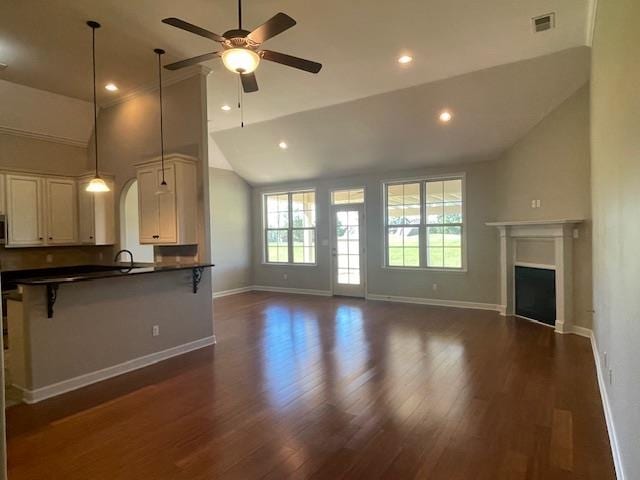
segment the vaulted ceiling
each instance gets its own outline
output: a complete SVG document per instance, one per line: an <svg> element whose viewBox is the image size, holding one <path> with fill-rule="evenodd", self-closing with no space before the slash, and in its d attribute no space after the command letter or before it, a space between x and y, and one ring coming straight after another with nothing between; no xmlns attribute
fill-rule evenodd
<svg viewBox="0 0 640 480"><path fill-rule="evenodd" d="M239 128L213 132L211 136L235 171L251 183L258 184L336 176L375 170L389 170L441 164L492 159L517 141L550 112L589 80L590 53L588 47L578 47L538 58L504 65L422 85L394 91L362 99L285 116ZM440 123L438 116L443 109L451 111L454 119L447 124ZM286 151L278 147L282 140L288 144Z"/></svg>
<svg viewBox="0 0 640 480"><path fill-rule="evenodd" d="M247 145L238 149L238 139L250 132L257 136L250 143L267 158L272 138L287 137L292 147L287 153L291 161L295 150L302 160L291 175L302 178L321 169L328 161L322 157L336 149L339 158L359 148L375 163L381 149L371 147L384 141L397 146L407 142L407 162L416 162L418 147L402 136L414 131L417 121L426 122L410 99L412 95L424 95L416 103L427 109L455 99L440 96L436 102L433 92L449 91L438 81L454 77L452 85L459 85L463 75L587 45L594 0L535 0L524 2L509 0L435 0L353 1L244 0L244 25L251 29L281 10L298 20L298 25L268 42L268 48L323 62L324 68L317 76L263 61L257 72L261 91L243 96L246 128L239 132L239 111L221 112L220 105L237 103L237 79L217 61L206 63L213 70L208 79L209 128L230 164L254 183L287 176L271 172L258 175L248 172L254 154ZM236 0L25 0L0 2L0 62L10 65L0 72L0 79L84 100L90 99L90 32L84 22L91 18L103 23L97 34L99 84L113 81L121 88L116 94L99 89L99 102L104 103L154 81L156 75L153 48L165 48L167 62L215 50L218 45L161 23L162 18L174 15L218 33L237 26ZM574 59L588 56L579 50L569 50L571 72L556 70L558 84L546 76L535 89L542 104L535 105L524 89L520 95L530 101L511 103L511 117L529 117L529 122L495 122L476 116L490 113L475 111L475 124L493 124L492 141L481 148L468 138L455 137L463 127L465 112L457 112L455 127L430 140L434 153L423 157L427 161L466 157L480 158L503 146L538 117L540 111L552 109L562 90L584 79L584 66ZM322 118L342 127L334 141L322 147L307 138ZM537 35L532 32L531 17L555 11L557 28ZM498 85L514 85L523 66L505 70L516 76L510 81L502 69L495 73ZM391 109L377 121L359 118L355 109L366 111L378 108ZM415 57L412 64L401 67L395 59L405 52ZM343 171L367 164L356 157L345 164ZM484 85L471 89L478 95L487 95ZM464 106L484 100L467 98L465 87ZM300 165L323 161L307 168ZM283 161L274 155L269 162ZM328 168L336 175L343 170ZM554 68L563 66L548 60ZM551 89L542 93L543 84ZM549 69L545 62L536 64Z"/></svg>

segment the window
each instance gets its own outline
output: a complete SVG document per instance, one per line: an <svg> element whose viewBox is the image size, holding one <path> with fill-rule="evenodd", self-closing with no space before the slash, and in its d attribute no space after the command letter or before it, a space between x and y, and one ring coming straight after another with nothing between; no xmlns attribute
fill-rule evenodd
<svg viewBox="0 0 640 480"><path fill-rule="evenodd" d="M316 217L315 204L315 191L301 191L264 195L265 225L265 262L272 263L315 264Z"/></svg>
<svg viewBox="0 0 640 480"><path fill-rule="evenodd" d="M463 211L463 181L461 177L455 178L437 179L385 184L386 210L385 232L386 248L386 265L392 267L419 267L449 269L463 269L464 260L463 230L464 226Z"/></svg>
<svg viewBox="0 0 640 480"><path fill-rule="evenodd" d="M363 187L358 189L344 190L337 190L332 192L331 196L331 200L333 205L347 204L351 204L364 203L364 191Z"/></svg>

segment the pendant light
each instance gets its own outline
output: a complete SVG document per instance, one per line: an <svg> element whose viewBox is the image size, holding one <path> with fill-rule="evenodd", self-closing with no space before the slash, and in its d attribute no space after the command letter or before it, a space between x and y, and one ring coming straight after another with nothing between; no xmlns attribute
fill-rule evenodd
<svg viewBox="0 0 640 480"><path fill-rule="evenodd" d="M86 188L86 191L94 193L108 192L110 190L108 186L100 176L98 169L98 126L97 111L96 88L96 71L95 48L95 29L102 27L98 22L92 21L87 21L87 25L92 29L92 53L93 87L94 124L94 137L95 159L95 175Z"/></svg>
<svg viewBox="0 0 640 480"><path fill-rule="evenodd" d="M153 51L157 54L158 66L159 97L160 125L160 134L161 156L161 162L162 180L158 187L156 194L159 195L164 194L169 192L169 188L166 182L165 178L164 155L164 146L163 123L163 106L162 83L162 79L161 56L166 52L163 50L158 48Z"/></svg>

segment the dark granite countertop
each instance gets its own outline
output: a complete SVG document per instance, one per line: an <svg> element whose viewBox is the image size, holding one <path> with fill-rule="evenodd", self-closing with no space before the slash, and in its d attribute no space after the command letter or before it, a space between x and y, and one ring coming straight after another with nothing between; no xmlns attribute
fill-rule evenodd
<svg viewBox="0 0 640 480"><path fill-rule="evenodd" d="M80 282L100 279L122 277L126 276L157 273L213 267L213 264L205 263L173 264L134 264L132 268L128 263L108 265L83 265L35 269L2 271L3 290L6 284L11 285L28 285L33 286Z"/></svg>

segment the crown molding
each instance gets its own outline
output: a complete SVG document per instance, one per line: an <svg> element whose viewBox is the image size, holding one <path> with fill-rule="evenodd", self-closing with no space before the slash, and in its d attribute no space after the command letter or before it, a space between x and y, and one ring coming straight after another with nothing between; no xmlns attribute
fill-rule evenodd
<svg viewBox="0 0 640 480"><path fill-rule="evenodd" d="M13 128L0 125L0 134L3 134L28 138L44 141L63 144L78 147L87 148L88 142L65 137L57 136L36 132Z"/></svg>
<svg viewBox="0 0 640 480"><path fill-rule="evenodd" d="M163 79L162 86L166 87L196 76L208 76L213 70L203 65L197 65L195 66L181 70L167 78ZM139 96L153 92L159 89L157 82L149 82L138 87L124 95L121 96L111 101L100 104L102 108L109 108L119 104L127 102Z"/></svg>

